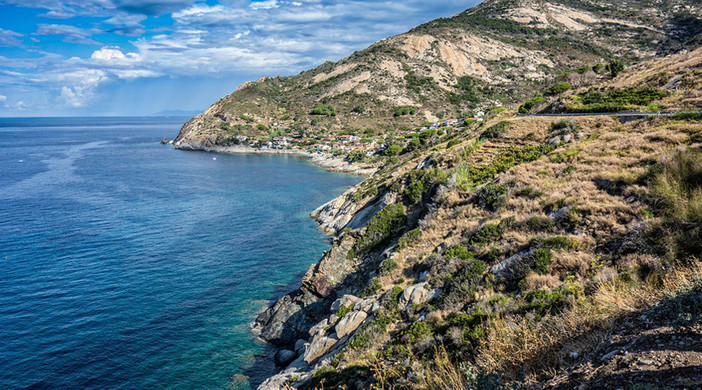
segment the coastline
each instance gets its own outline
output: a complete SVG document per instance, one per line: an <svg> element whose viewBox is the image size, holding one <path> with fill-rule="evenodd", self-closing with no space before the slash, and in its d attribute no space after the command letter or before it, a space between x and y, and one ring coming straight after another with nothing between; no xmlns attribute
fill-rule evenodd
<svg viewBox="0 0 702 390"><path fill-rule="evenodd" d="M290 155L309 159L311 163L328 171L346 173L367 177L375 173L378 168L369 164L350 163L342 158L319 152L309 152L297 149L286 149L256 148L238 145L234 146L219 146L209 147L201 145L195 145L188 143L180 143L175 145L175 149L189 151L199 151L212 153L231 154L271 154Z"/></svg>

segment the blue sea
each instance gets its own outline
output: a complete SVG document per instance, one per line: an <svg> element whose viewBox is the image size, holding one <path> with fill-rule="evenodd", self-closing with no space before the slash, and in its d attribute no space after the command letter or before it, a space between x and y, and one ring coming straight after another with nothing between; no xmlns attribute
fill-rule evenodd
<svg viewBox="0 0 702 390"><path fill-rule="evenodd" d="M254 363L271 351L250 332L249 324L270 301L290 289L330 245L307 213L362 180L355 176L326 172L303 159L277 155L223 155L179 151L159 143L162 137L174 138L185 118L68 118L0 119L0 389L250 389L274 368L267 363Z"/></svg>

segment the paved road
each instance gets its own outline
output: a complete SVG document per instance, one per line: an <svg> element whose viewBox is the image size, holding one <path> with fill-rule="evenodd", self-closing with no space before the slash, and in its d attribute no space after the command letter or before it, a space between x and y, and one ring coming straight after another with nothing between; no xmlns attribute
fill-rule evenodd
<svg viewBox="0 0 702 390"><path fill-rule="evenodd" d="M552 116L556 117L561 116L615 116L622 117L645 116L669 116L677 114L686 113L691 113L698 114L702 112L618 112L614 113L569 113L547 114L519 114L515 117L542 116Z"/></svg>

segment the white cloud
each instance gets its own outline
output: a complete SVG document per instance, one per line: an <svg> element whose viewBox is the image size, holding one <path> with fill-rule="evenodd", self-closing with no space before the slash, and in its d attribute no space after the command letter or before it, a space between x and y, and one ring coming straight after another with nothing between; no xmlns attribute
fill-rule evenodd
<svg viewBox="0 0 702 390"><path fill-rule="evenodd" d="M15 32L16 31L7 30L0 28L0 46L21 46L21 41L17 38L25 36L23 34Z"/></svg>

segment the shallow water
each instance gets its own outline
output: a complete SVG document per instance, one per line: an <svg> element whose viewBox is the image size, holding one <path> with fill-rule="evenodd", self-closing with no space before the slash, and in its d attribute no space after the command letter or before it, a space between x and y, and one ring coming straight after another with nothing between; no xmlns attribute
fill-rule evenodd
<svg viewBox="0 0 702 390"><path fill-rule="evenodd" d="M157 142L164 136L174 137L184 118L71 118L67 119L0 119L0 341L0 388L123 389L249 389L249 379L242 375L247 372L266 373L265 367L250 371L255 355L268 352L249 330L249 323L275 294L296 281L329 245L307 214L361 179L355 176L326 172L301 159L283 155L220 155L178 151Z"/></svg>

